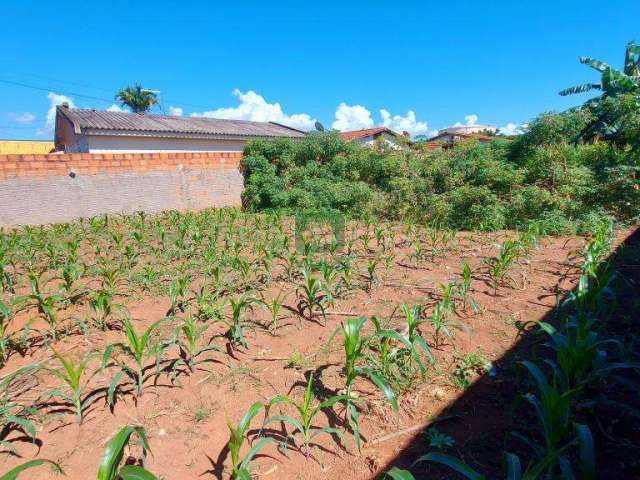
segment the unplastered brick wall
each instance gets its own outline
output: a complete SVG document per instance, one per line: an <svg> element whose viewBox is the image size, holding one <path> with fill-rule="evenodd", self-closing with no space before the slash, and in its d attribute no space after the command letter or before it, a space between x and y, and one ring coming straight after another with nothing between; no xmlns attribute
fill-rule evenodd
<svg viewBox="0 0 640 480"><path fill-rule="evenodd" d="M0 225L5 226L62 222L82 217L89 217L106 213L132 213L140 210L150 213L173 209L180 210L196 210L211 207L240 206L243 180L240 170L241 152L178 152L173 153L58 154L38 155L0 155Z"/></svg>

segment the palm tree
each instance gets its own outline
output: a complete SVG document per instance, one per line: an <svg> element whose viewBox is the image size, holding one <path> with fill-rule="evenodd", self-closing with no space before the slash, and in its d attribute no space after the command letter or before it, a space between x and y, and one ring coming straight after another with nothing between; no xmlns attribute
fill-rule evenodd
<svg viewBox="0 0 640 480"><path fill-rule="evenodd" d="M601 75L600 83L587 83L578 85L562 90L559 94L564 96L596 90L602 91L601 95L585 102L581 108L587 108L593 113L594 119L578 136L583 140L592 140L598 136L615 142L624 136L619 135L624 126L627 115L640 113L640 45L630 42L626 45L624 67L622 71L616 69L601 61L588 57L581 57L580 62L598 71Z"/></svg>
<svg viewBox="0 0 640 480"><path fill-rule="evenodd" d="M133 113L145 113L158 103L157 93L147 89L145 89L138 83L134 86L129 86L121 90L116 94L115 98L121 105L129 107Z"/></svg>

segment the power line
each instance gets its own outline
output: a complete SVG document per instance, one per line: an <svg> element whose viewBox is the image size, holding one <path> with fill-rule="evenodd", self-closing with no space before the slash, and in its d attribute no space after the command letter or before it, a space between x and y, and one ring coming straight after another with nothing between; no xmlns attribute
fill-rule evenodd
<svg viewBox="0 0 640 480"><path fill-rule="evenodd" d="M104 99L104 98L81 94L76 92L67 91L61 90L57 88L48 88L37 86L15 81L12 81L4 79L0 79L0 83L3 83L11 85L34 89L35 90L50 92L54 90L63 94L72 96L80 98L95 100L107 103L113 103L113 100Z"/></svg>

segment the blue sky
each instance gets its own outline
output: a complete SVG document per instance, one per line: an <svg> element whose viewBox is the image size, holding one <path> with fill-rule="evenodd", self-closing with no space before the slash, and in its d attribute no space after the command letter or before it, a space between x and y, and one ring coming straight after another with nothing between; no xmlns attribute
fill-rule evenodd
<svg viewBox="0 0 640 480"><path fill-rule="evenodd" d="M68 98L76 107L111 108L115 91L136 81L161 92L163 112L280 121L304 128L319 119L325 126L347 129L383 124L420 134L459 122L473 121L497 125L522 124L543 111L564 109L584 101L584 96L561 98L556 93L569 85L598 79L594 71L578 63L578 56L589 55L621 67L625 42L640 38L640 4L637 0L502 2L379 2L375 1L309 2L166 2L162 1L60 2L22 0L3 3L0 36L2 67L0 74L0 138L53 138L46 118L52 104Z"/></svg>

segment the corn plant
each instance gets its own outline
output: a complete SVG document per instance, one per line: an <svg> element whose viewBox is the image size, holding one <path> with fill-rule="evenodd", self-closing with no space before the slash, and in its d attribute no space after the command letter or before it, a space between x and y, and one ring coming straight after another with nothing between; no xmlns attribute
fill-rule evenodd
<svg viewBox="0 0 640 480"><path fill-rule="evenodd" d="M401 304L401 309L404 315L406 324L406 337L415 350L419 347L432 363L434 362L434 358L428 345L424 339L420 334L419 327L425 320L423 319L421 307L415 305L411 307L405 304ZM421 369L425 370L421 363Z"/></svg>
<svg viewBox="0 0 640 480"><path fill-rule="evenodd" d="M254 402L244 415L237 426L232 423L227 417L227 423L230 433L230 437L227 446L231 455L232 463L232 473L231 477L236 480L251 480L250 463L258 452L266 445L274 442L273 438L265 437L260 438L250 449L242 460L240 460L240 452L249 432L251 422L264 408L264 404L260 402Z"/></svg>
<svg viewBox="0 0 640 480"><path fill-rule="evenodd" d="M301 447L301 451L308 459L311 452L311 446L317 445L310 442L316 437L321 434L335 435L342 439L343 435L341 430L331 427L317 427L313 425L314 420L317 415L325 409L329 409L339 402L347 399L346 395L339 395L333 396L315 406L314 405L313 382L313 375L309 373L309 377L303 399L301 403L297 402L290 397L285 395L279 395L272 398L266 407L268 413L273 406L280 404L284 404L292 406L297 412L298 418L287 415L277 415L269 417L265 420L264 425L275 422L282 422L288 424L295 429L292 435L300 434L302 438Z"/></svg>
<svg viewBox="0 0 640 480"><path fill-rule="evenodd" d="M248 344L246 339L244 327L242 318L245 312L253 308L253 304L257 302L258 300L250 296L245 292L235 298L231 298L229 301L231 308L231 319L226 323L229 327L226 333L226 335L232 347L241 346L248 349Z"/></svg>
<svg viewBox="0 0 640 480"><path fill-rule="evenodd" d="M195 300L195 306L197 318L204 321L211 320L222 320L224 317L224 300L219 295L217 290L214 294L208 289L206 284L201 287L201 289L196 293Z"/></svg>
<svg viewBox="0 0 640 480"><path fill-rule="evenodd" d="M497 256L486 258L484 262L488 267L488 271L491 282L496 296L498 288L508 282L514 289L516 285L515 279L510 272L511 268L518 259L521 252L522 245L518 242L513 240L505 240L501 246Z"/></svg>
<svg viewBox="0 0 640 480"><path fill-rule="evenodd" d="M167 316L174 315L178 310L183 312L188 301L190 279L188 275L183 275L172 281L169 287L170 307L167 313Z"/></svg>
<svg viewBox="0 0 640 480"><path fill-rule="evenodd" d="M55 368L50 368L47 370L63 382L64 386L61 388L56 388L48 391L45 397L58 397L69 403L73 409L78 423L82 423L85 417L86 411L93 401L96 391L89 391L88 386L89 382L99 371L95 371L91 373L87 372L88 363L94 356L88 355L79 359L75 363L72 359L66 358L60 354L54 349L52 349L59 366Z"/></svg>
<svg viewBox="0 0 640 480"><path fill-rule="evenodd" d="M122 461L125 453L125 447L131 443L131 437L135 434L142 449L142 463L143 465L147 454L150 450L147 434L143 426L125 426L119 430L107 445L97 473L97 480L157 480L156 477L142 466L134 465L122 465Z"/></svg>
<svg viewBox="0 0 640 480"><path fill-rule="evenodd" d="M58 318L57 305L61 304L65 299L59 294L49 294L42 291L43 284L41 275L32 271L28 274L31 291L30 294L20 296L16 299L16 303L21 306L20 308L27 308L31 306L35 306L40 316L48 323L51 336L54 341L57 340Z"/></svg>
<svg viewBox="0 0 640 480"><path fill-rule="evenodd" d="M455 304L458 287L457 283L454 280L446 284L440 284L441 297L440 304L442 305L442 309L446 312L446 314L454 312L456 308Z"/></svg>
<svg viewBox="0 0 640 480"><path fill-rule="evenodd" d="M376 270L379 263L379 259L370 259L367 264L367 272L365 278L366 282L367 290L371 294L373 287L378 285L380 281L379 277Z"/></svg>
<svg viewBox="0 0 640 480"><path fill-rule="evenodd" d="M204 354L213 351L220 351L220 348L205 339L205 334L208 330L208 326L205 322L199 325L192 315L187 315L180 325L177 326L171 344L177 345L179 352L179 358L173 361L170 368L173 372L181 363L186 366L190 374L194 372L196 366L201 363L208 360L199 358Z"/></svg>
<svg viewBox="0 0 640 480"><path fill-rule="evenodd" d="M112 407L115 403L117 390L124 374L131 380L136 399L140 397L143 393L144 382L153 376L157 377L159 373L160 358L163 352L160 343L154 341L153 335L164 320L159 320L151 325L140 334L135 330L129 318L124 318L122 322L125 334L125 341L108 345L103 354L102 363L102 369L113 368L116 372L109 386L107 400ZM156 366L156 375L147 372ZM115 357L114 353L119 351L120 355ZM152 359L156 362L148 363Z"/></svg>
<svg viewBox="0 0 640 480"><path fill-rule="evenodd" d="M92 294L89 305L91 319L96 327L103 331L112 328L110 321L114 313L118 311L122 312L126 312L124 305L114 303L114 299L110 290L100 290Z"/></svg>
<svg viewBox="0 0 640 480"><path fill-rule="evenodd" d="M4 303L0 298L0 368L3 367L11 351L13 335L8 332L10 324L13 319L14 314L11 306Z"/></svg>
<svg viewBox="0 0 640 480"><path fill-rule="evenodd" d="M345 404L345 422L352 430L358 449L360 449L360 437L359 414L354 399L355 399L353 390L355 381L358 377L366 378L374 384L385 396L391 405L394 411L398 412L398 403L396 394L386 380L372 369L360 364L365 357L364 347L369 343L370 337L362 336L362 328L367 321L367 317L349 318L341 325L345 357L345 364L344 368L346 397Z"/></svg>
<svg viewBox="0 0 640 480"><path fill-rule="evenodd" d="M433 336L434 342L434 346L437 348L442 345L442 337L443 335L451 339L453 335L449 328L447 320L447 311L441 301L435 305L431 314L427 318L434 328L434 332Z"/></svg>
<svg viewBox="0 0 640 480"><path fill-rule="evenodd" d="M275 333L279 327L280 313L283 303L285 295L285 291L280 291L277 295L273 297L268 301L266 301L263 296L262 302L268 310L271 318L269 329L271 333Z"/></svg>
<svg viewBox="0 0 640 480"><path fill-rule="evenodd" d="M58 279L62 280L59 289L61 294L66 302L73 304L77 303L80 298L84 295L84 289L75 286L77 282L84 274L86 270L86 266L82 265L77 262L69 261L61 266L61 273Z"/></svg>
<svg viewBox="0 0 640 480"><path fill-rule="evenodd" d="M35 414L35 409L23 405L15 401L20 389L19 382L24 378L35 373L40 365L32 365L20 369L10 374L0 378L0 446L15 456L19 454L9 441L5 440L7 435L14 430L18 430L34 440L36 439L36 429L31 417Z"/></svg>
<svg viewBox="0 0 640 480"><path fill-rule="evenodd" d="M3 474L0 474L0 480L15 480L19 477L21 473L27 470L43 465L49 465L53 471L57 474L64 475L64 472L60 465L50 460L44 459L37 459L35 460L31 460L21 464L15 467L9 471Z"/></svg>
<svg viewBox="0 0 640 480"><path fill-rule="evenodd" d="M324 320L326 321L326 311L327 295L321 280L315 276L308 268L304 267L300 269L303 282L296 288L296 292L300 297L298 306L301 314L303 314L307 309L309 321L313 319L317 308L321 312Z"/></svg>
<svg viewBox="0 0 640 480"><path fill-rule="evenodd" d="M14 292L14 277L12 272L11 263L9 259L9 255L7 253L4 249L0 249L0 292L4 292L6 291L12 293Z"/></svg>
<svg viewBox="0 0 640 480"><path fill-rule="evenodd" d="M472 310L477 313L479 309L477 304L475 300L471 294L472 271L470 265L466 261L462 261L462 270L461 274L462 282L458 286L458 293L463 304L463 310L466 311L468 306L471 306Z"/></svg>
<svg viewBox="0 0 640 480"><path fill-rule="evenodd" d="M427 370L417 350L417 345L411 342L408 337L394 330L384 328L378 318L372 316L371 320L375 327L375 333L370 344L370 349L377 350L378 356L373 356L369 355L372 370L376 371L391 385L395 387L403 388L412 381L413 372L411 368L411 361L415 361L418 365L423 373Z"/></svg>

